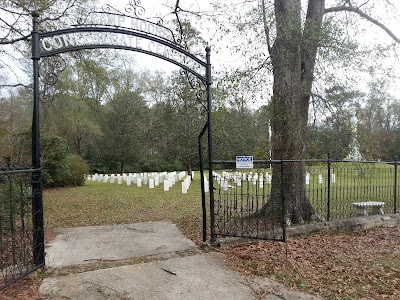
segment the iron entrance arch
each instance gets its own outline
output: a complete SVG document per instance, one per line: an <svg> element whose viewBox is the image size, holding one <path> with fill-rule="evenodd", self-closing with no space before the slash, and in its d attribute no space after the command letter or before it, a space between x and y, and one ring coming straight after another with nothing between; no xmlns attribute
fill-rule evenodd
<svg viewBox="0 0 400 300"><path fill-rule="evenodd" d="M207 113L208 120L199 136L199 143L207 130L208 146L208 158L209 178L212 178L212 168L211 164L212 158L211 105L211 77L210 48L206 48L205 61L190 53L182 46L169 29L158 24L137 17L133 17L118 13L102 12L94 12L89 14L87 18L70 28L46 32L39 32L39 13L35 10L32 14L33 19L32 42L33 80L34 98L32 132L32 164L34 169L33 178L33 194L32 199L34 246L33 253L35 266L41 266L45 264L44 247L44 235L42 190L39 110L40 91L39 84L39 62L41 58L52 57L62 53L86 49L120 49L138 52L154 56L170 62L182 68L185 72L192 86L204 86L206 98L206 104L200 102ZM203 227L203 236L205 240L206 224L205 195L204 184L202 181ZM203 182L204 173L201 149L200 144L200 151L201 177ZM213 190L213 183L210 179L210 191ZM210 192L210 204L213 200L213 193ZM211 232L214 226L211 221ZM213 205L210 205L212 214Z"/></svg>

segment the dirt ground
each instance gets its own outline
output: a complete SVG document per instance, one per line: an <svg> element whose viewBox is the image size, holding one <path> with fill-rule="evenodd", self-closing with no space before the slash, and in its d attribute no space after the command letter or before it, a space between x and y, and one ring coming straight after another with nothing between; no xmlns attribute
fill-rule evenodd
<svg viewBox="0 0 400 300"><path fill-rule="evenodd" d="M222 249L226 256L226 262L235 269L251 276L269 277L296 289L301 290L325 299L400 299L400 226L391 228L379 228L357 233L323 234L317 234L309 236L289 239L288 244L272 242L260 242ZM260 299L268 291L259 291Z"/></svg>
<svg viewBox="0 0 400 300"><path fill-rule="evenodd" d="M320 234L290 239L287 244L276 242L259 242L220 249L225 255L225 262L233 268L250 276L259 276L272 278L293 288L307 292L326 299L400 299L400 226L391 228L379 228L358 233ZM45 299L37 292L41 283L40 278L33 277L24 279L0 292L0 299L34 300ZM260 299L269 292L260 290L256 292Z"/></svg>

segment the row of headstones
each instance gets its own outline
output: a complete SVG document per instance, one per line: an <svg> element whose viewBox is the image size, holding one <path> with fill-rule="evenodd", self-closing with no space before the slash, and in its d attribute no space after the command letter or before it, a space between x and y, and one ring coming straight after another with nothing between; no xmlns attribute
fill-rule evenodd
<svg viewBox="0 0 400 300"><path fill-rule="evenodd" d="M308 184L309 186L310 182L311 177L309 173L306 173L306 178L305 178L307 186ZM318 176L318 183L321 184L324 182L323 176L324 175L320 174ZM331 183L336 183L336 174L332 173L331 176Z"/></svg>
<svg viewBox="0 0 400 300"><path fill-rule="evenodd" d="M96 173L92 175L87 175L87 180L102 182L107 182L114 183L116 182L121 185L125 182L128 187L134 184L138 187L141 187L143 185L147 185L151 190L162 183L163 185L164 191L167 191L184 177L186 176L186 171L179 172L175 171L173 172L163 172L159 173L155 172L147 173L140 173L116 174L118 175L110 174L100 174ZM194 177L194 170L191 175L186 177L181 183L182 187L182 193L187 193L190 186L191 182Z"/></svg>
<svg viewBox="0 0 400 300"><path fill-rule="evenodd" d="M240 187L244 181L251 182L254 186L258 183L260 188L264 188L264 182L270 184L272 179L272 177L268 172L264 173L252 173L254 172L244 173L238 172L232 173L226 172L222 172L222 175L214 171L213 172L213 176L217 183L224 191L233 186L228 183L233 182L234 187ZM265 181L263 180L265 175Z"/></svg>
<svg viewBox="0 0 400 300"><path fill-rule="evenodd" d="M265 175L262 173L252 173L254 172L244 173L238 172L232 173L226 172L222 172L222 175L214 171L213 172L213 176L218 184L222 187L224 191L233 186L228 183L233 181L234 186L240 187L243 181L253 182L251 183L256 186L258 182L260 188L264 188L264 183L271 184L272 177L268 172L265 172ZM306 177L305 180L307 185L309 185L311 177L309 173L306 173ZM323 183L323 178L322 174L318 174L318 183L321 184ZM331 183L336 183L336 174L331 174ZM266 177L264 181L264 176Z"/></svg>
<svg viewBox="0 0 400 300"><path fill-rule="evenodd" d="M188 177L185 178L182 183L182 193L187 193L187 191L190 185L191 181L193 177L188 176ZM209 183L205 175L204 176L203 178L204 182L204 189L207 194L209 191Z"/></svg>

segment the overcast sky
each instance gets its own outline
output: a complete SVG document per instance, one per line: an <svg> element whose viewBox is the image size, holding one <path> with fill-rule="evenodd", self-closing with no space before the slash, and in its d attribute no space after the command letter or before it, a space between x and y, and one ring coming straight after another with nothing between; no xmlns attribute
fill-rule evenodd
<svg viewBox="0 0 400 300"><path fill-rule="evenodd" d="M213 44L210 37L211 35L209 24L197 24L199 29L203 29L203 36L206 41L210 41L210 46L212 47L211 62L214 68L217 69L224 65L235 64L240 63L239 54L233 55L228 50L224 50L225 46L223 43ZM163 70L168 72L172 70L176 70L179 68L174 65L161 59L156 58L151 56L138 53L131 53L128 55L133 55L139 64L151 70ZM141 2L146 11L145 17L162 16L171 12L172 9L163 4L170 2L170 6L174 4L175 0L142 0ZM388 35L380 29L376 28L372 25L368 24L364 37L361 41L366 44L379 40L386 41L390 41ZM204 0L180 0L180 7L197 11L210 10L212 1ZM385 15L385 20L394 33L400 36L400 20L390 19L386 18L386 12L389 17L389 13L396 15L400 17L398 8L400 7L400 1L392 1L397 9L393 12L380 11L379 5L376 9L380 12L376 14ZM129 3L123 0L111 2L113 6L123 9L123 3ZM370 0L369 3L376 2L376 3L383 2L386 0ZM327 0L327 7L336 0ZM388 64L393 64L393 59L388 58ZM103 3L110 3L110 0L104 0ZM224 0L227 1L241 1L239 0ZM366 0L360 1L359 3L367 2ZM226 43L230 43L229 39Z"/></svg>
<svg viewBox="0 0 400 300"><path fill-rule="evenodd" d="M241 59L239 54L233 54L226 49L230 40L226 41L226 46L222 42L215 44L211 39L210 24L197 23L196 28L202 30L203 38L212 46L211 61L213 68L217 70L226 65L232 65L240 63ZM365 3L374 5L371 15L386 24L398 36L400 36L400 1L391 1L392 5L396 8L386 12L381 5L386 0L354 0L353 3L360 5ZM392 41L390 37L381 29L371 23L364 21L359 21L360 27L364 26L364 33L360 35L359 41L363 44L368 45L378 42L388 43ZM176 0L143 0L141 2L146 11L145 17L158 16L164 16L172 11L170 7L175 4ZM212 7L210 3L215 2L239 2L243 3L243 0L180 0L180 6L184 9L189 9L193 11L210 11ZM177 69L177 67L169 63L151 56L140 54L135 54L139 63L152 70L160 69L168 71ZM326 7L334 6L339 1L335 0L326 0ZM388 56L387 65L393 65L394 60ZM272 1L266 1L267 4L271 5ZM128 1L120 1L122 9L122 4ZM362 19L354 14L354 18ZM303 8L306 9L305 0ZM363 8L367 9L369 7L365 6ZM371 59L371 57L366 57L366 59ZM375 71L379 74L379 69ZM105 4L109 1L104 0ZM360 74L354 74L355 77ZM167 5L164 3L170 3Z"/></svg>

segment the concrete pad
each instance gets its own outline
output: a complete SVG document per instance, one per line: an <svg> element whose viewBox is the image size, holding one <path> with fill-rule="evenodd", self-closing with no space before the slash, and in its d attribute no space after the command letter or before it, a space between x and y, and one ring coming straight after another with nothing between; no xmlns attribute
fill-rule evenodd
<svg viewBox="0 0 400 300"><path fill-rule="evenodd" d="M46 299L94 300L119 299L152 300L156 299L169 300L207 300L211 299L228 300L259 299L255 294L262 289L266 290L270 293L263 299L318 299L303 293L289 291L281 285L268 279L260 279L252 280L229 269L223 264L223 255L218 253L209 253L199 255L189 256L160 261L120 267L58 277L44 279L40 292L47 295Z"/></svg>
<svg viewBox="0 0 400 300"><path fill-rule="evenodd" d="M101 226L83 227L64 229L60 230L60 234L56 238L49 246L46 250L46 265L50 267L64 267L84 264L107 260L120 260L174 252L187 250L195 248L195 244L190 240L184 237L175 224L168 222L147 222L142 223Z"/></svg>

